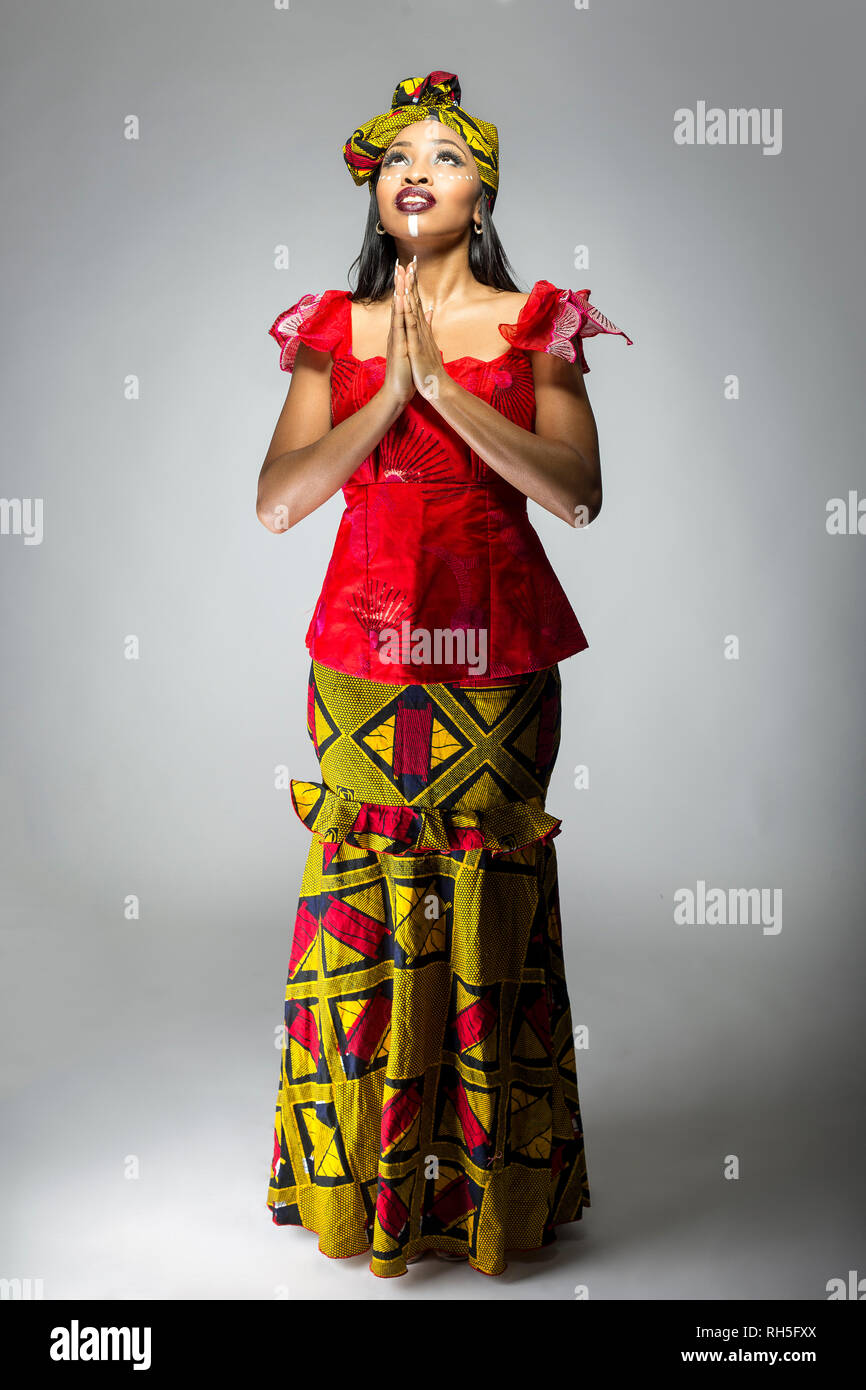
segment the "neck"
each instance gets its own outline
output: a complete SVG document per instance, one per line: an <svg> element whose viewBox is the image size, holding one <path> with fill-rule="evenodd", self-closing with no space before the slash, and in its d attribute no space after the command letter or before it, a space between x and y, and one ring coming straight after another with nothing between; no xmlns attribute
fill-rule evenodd
<svg viewBox="0 0 866 1390"><path fill-rule="evenodd" d="M468 265L468 244L466 236L462 236L459 242L447 247L425 244L420 238L416 243L412 238L398 239L396 243L401 265L406 269L417 255L416 274L420 293L425 310L432 305L434 310L454 301L465 300L478 285ZM473 235L470 227L468 235Z"/></svg>

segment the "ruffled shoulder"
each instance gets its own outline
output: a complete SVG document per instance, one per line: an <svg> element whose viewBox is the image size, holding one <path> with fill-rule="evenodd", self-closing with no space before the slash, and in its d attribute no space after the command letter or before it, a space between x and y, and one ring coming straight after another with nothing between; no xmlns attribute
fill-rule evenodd
<svg viewBox="0 0 866 1390"><path fill-rule="evenodd" d="M516 323L498 325L500 332L513 346L527 350L546 351L573 363L577 358L584 374L591 370L585 358L581 340L601 333L616 334L624 337L628 345L633 345L630 338L589 302L590 289L574 290L558 287L545 280L538 280L534 285Z"/></svg>
<svg viewBox="0 0 866 1390"><path fill-rule="evenodd" d="M301 342L319 351L334 351L345 335L347 309L350 291L326 290L317 294L309 293L279 315L268 331L280 347L280 369L289 372L293 371L298 348Z"/></svg>

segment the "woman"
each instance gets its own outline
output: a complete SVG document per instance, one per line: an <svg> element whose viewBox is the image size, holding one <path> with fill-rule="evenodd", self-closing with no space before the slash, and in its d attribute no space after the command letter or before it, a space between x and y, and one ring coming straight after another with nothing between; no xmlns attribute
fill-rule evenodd
<svg viewBox="0 0 866 1390"><path fill-rule="evenodd" d="M257 515L276 534L295 525L342 488L347 504L306 641L312 658L306 723L321 767L322 782L291 781L293 807L312 834L292 943L268 1206L277 1225L301 1225L317 1233L322 1253L339 1258L369 1251L371 1272L392 1278L429 1250L497 1276L509 1249L537 1249L555 1240L555 1225L579 1220L590 1201L561 938L555 848L560 823L544 806L560 736L560 661L589 645L526 515L527 497L573 525L588 524L600 510L602 494L596 427L584 385L583 336L620 331L576 292L539 280L528 294L518 291L491 220L499 169L497 128L462 109L457 75L436 71L398 84L389 110L358 126L343 149L350 174L372 193L357 290L307 293L270 327L292 382L260 474Z"/></svg>

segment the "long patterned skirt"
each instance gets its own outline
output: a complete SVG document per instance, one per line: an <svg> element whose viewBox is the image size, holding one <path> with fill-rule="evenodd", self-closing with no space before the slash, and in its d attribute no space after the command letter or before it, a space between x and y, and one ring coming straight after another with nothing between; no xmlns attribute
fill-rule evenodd
<svg viewBox="0 0 866 1390"><path fill-rule="evenodd" d="M318 1234L320 1251L338 1259L370 1251L370 1270L381 1278L405 1274L407 1258L431 1249L464 1255L473 1267L492 1276L504 1272L506 1250L532 1250L552 1243L557 1225L578 1220L590 1202L577 1083L572 1019L564 971L554 837L561 823L543 809L560 737L561 683L557 666L476 689L445 684L399 686L357 678L313 663L309 679L308 728L321 768L322 782L291 781L292 805L312 834L294 929L285 998L284 1032L267 1205L276 1224L305 1227Z"/></svg>

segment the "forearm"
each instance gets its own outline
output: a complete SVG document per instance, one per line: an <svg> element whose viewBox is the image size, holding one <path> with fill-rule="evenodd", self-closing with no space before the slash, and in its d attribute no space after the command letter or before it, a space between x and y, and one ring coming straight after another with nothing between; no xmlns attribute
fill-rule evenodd
<svg viewBox="0 0 866 1390"><path fill-rule="evenodd" d="M367 403L311 444L275 457L264 464L259 477L257 507L257 514L267 528L277 533L287 530L319 507L337 492L371 453L402 412L403 404L381 388Z"/></svg>
<svg viewBox="0 0 866 1390"><path fill-rule="evenodd" d="M438 396L431 402L448 423L486 464L515 487L547 510L575 525L593 520L601 506L601 478L596 453L589 440L585 453L577 446L541 437L510 420L488 403L471 393L445 374L440 380Z"/></svg>

